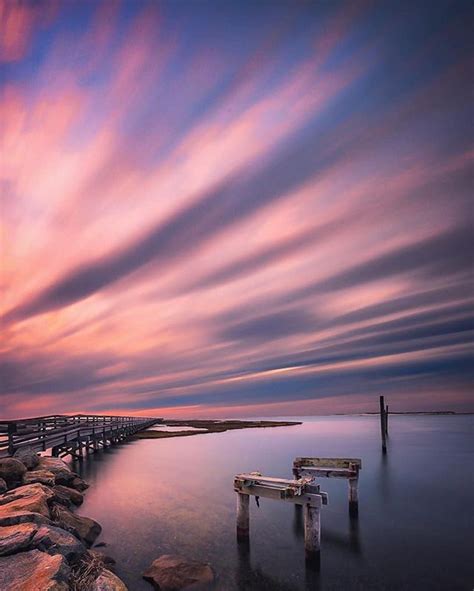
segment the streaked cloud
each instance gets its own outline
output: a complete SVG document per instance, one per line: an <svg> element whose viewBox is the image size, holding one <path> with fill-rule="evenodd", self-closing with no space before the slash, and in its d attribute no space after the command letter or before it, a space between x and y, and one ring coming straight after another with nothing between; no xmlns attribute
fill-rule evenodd
<svg viewBox="0 0 474 591"><path fill-rule="evenodd" d="M393 409L473 409L469 389L472 380L472 139L467 131L473 114L469 93L470 3L453 6L416 4L403 12L372 3L252 5L225 4L219 12L210 4L141 2L100 3L10 2L2 3L1 81L2 160L0 170L2 209L2 416L78 411L155 413L224 416L336 412L374 408L376 394L387 392Z"/></svg>

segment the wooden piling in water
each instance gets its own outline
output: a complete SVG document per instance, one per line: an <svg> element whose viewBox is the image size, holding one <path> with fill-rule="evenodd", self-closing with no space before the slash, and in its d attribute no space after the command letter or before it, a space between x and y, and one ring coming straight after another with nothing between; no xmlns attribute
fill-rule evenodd
<svg viewBox="0 0 474 591"><path fill-rule="evenodd" d="M386 428L385 411L384 396L380 396L379 400L380 412L381 437L382 439L382 449L383 453L386 453Z"/></svg>
<svg viewBox="0 0 474 591"><path fill-rule="evenodd" d="M387 436L388 434L388 421L389 409L388 405L386 405L385 412L385 430Z"/></svg>
<svg viewBox="0 0 474 591"><path fill-rule="evenodd" d="M348 478L349 490L348 489L349 496L349 513L352 518L358 515L358 478Z"/></svg>
<svg viewBox="0 0 474 591"><path fill-rule="evenodd" d="M304 534L305 556L306 561L318 563L320 559L321 541L321 523L320 506L308 503L304 505Z"/></svg>
<svg viewBox="0 0 474 591"><path fill-rule="evenodd" d="M249 538L249 495L240 493L237 493L237 537L239 541L247 541Z"/></svg>

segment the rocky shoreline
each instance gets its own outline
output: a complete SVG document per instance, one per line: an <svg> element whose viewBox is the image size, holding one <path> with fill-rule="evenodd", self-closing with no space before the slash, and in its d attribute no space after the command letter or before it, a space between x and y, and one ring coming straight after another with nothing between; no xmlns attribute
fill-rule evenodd
<svg viewBox="0 0 474 591"><path fill-rule="evenodd" d="M30 449L22 449L12 457L0 458L0 591L128 591L125 583L113 572L115 561L100 550L93 547L102 530L100 524L93 519L75 514L74 509L82 504L84 492L89 485L62 460L56 457L40 456ZM164 591L187 589L207 588L214 580L213 570L208 564L187 560L179 556L165 555L156 559L143 575L155 588Z"/></svg>

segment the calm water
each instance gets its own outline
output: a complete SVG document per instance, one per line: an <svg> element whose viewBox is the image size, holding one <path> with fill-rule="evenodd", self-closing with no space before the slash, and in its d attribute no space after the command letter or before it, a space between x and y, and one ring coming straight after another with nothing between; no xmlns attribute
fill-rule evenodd
<svg viewBox="0 0 474 591"><path fill-rule="evenodd" d="M474 444L474 416L391 417L388 456L381 455L378 417L331 417L305 418L302 426L268 429L255 429L160 440L138 440L97 454L76 467L91 484L79 513L98 519L104 530L100 540L107 543L107 552L117 559L118 573L133 591L151 591L151 586L141 579L141 573L162 553L175 553L210 562L218 573L218 590L273 590L277 591L316 590L471 590L474 586L473 548ZM235 496L232 477L239 472L258 470L267 475L290 477L292 461L295 456L361 456L363 464L359 485L360 497L359 520L351 522L348 515L346 481L321 479L322 487L331 497L322 514L322 557L320 574L305 571L302 530L292 505L263 499L258 509L252 499L250 555L239 551L235 538Z"/></svg>

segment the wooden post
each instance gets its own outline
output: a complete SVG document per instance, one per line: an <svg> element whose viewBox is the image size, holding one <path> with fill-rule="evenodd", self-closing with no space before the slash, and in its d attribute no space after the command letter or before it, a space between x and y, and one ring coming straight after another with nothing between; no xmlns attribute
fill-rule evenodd
<svg viewBox="0 0 474 591"><path fill-rule="evenodd" d="M305 557L308 562L319 563L320 558L321 538L321 530L320 507L307 503L304 507L304 533Z"/></svg>
<svg viewBox="0 0 474 591"><path fill-rule="evenodd" d="M386 435L385 414L385 410L384 397L380 396L379 400L380 410L380 419L381 429L382 445L382 449L383 453L386 453Z"/></svg>
<svg viewBox="0 0 474 591"><path fill-rule="evenodd" d="M385 416L385 430L387 436L388 434L388 419L389 409L388 405L386 405Z"/></svg>
<svg viewBox="0 0 474 591"><path fill-rule="evenodd" d="M348 478L349 490L349 513L352 518L358 515L358 478Z"/></svg>
<svg viewBox="0 0 474 591"><path fill-rule="evenodd" d="M248 540L249 536L249 495L240 493L237 493L237 539L240 541L244 541Z"/></svg>

